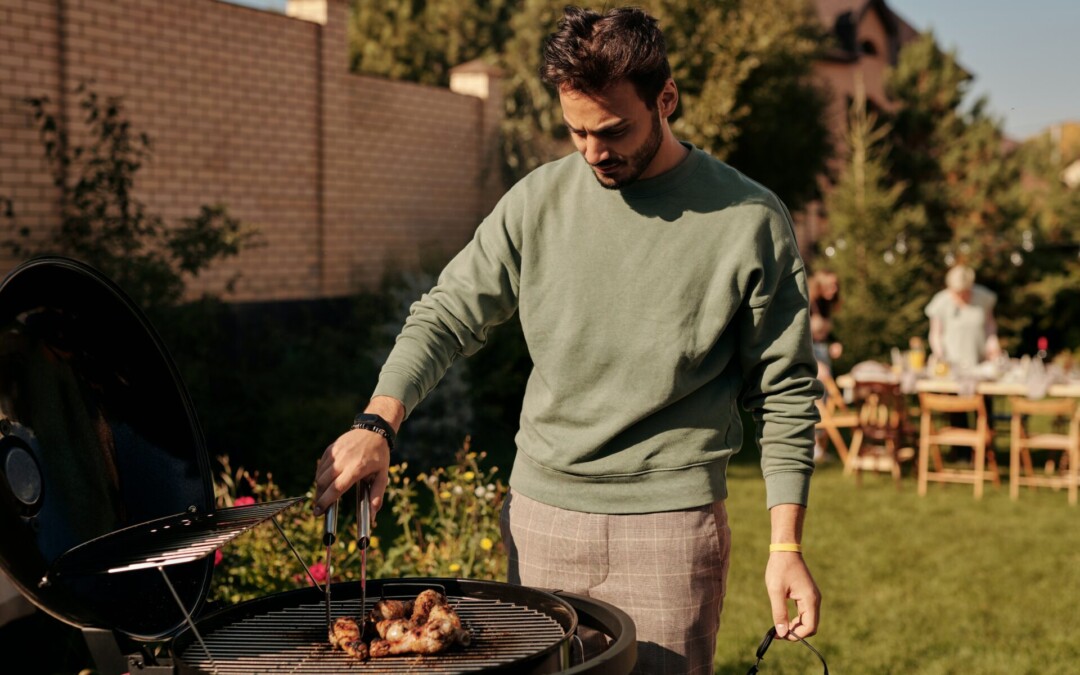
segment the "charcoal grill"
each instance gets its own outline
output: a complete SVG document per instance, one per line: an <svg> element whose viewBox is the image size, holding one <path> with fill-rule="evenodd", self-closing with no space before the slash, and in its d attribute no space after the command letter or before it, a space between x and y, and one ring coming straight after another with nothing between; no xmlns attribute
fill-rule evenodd
<svg viewBox="0 0 1080 675"><path fill-rule="evenodd" d="M323 589L316 586L275 594L203 615L213 567L213 552L252 527L272 523L287 542L276 516L302 500L298 498L216 510L210 466L196 414L176 369L156 332L124 292L98 271L71 259L48 257L21 264L0 285L0 565L25 596L54 617L81 628L101 673L391 673L629 673L636 659L635 631L630 617L613 606L578 595L493 582L456 579L369 580L367 599L413 597L425 587L443 590L473 635L472 645L429 656L399 656L360 662L329 648L326 637L326 607ZM363 615L358 583L332 584L332 615ZM583 627L607 636L608 647L597 655L583 655L578 633ZM167 654L153 657L141 645L151 642L166 642ZM292 549L304 570L303 555Z"/></svg>

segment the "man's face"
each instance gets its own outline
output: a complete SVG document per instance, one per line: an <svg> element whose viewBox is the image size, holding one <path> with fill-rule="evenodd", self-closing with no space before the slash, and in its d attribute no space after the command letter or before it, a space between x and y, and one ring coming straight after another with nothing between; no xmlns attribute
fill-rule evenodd
<svg viewBox="0 0 1080 675"><path fill-rule="evenodd" d="M663 132L659 110L655 105L651 110L640 97L632 83L623 80L599 94L586 94L563 87L559 94L565 122L577 149L592 168L599 183L605 188L617 189L657 173L652 165L662 142Z"/></svg>

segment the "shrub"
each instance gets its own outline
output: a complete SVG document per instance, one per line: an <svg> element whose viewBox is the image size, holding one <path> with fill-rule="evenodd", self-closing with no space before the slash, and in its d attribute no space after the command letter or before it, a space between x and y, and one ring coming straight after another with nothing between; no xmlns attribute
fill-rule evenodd
<svg viewBox="0 0 1080 675"><path fill-rule="evenodd" d="M384 515L371 540L368 555L368 578L390 578L438 576L493 580L506 577L506 555L499 536L499 513L507 488L497 476L498 467L482 468L486 454L472 451L467 437L453 464L411 477L408 464L391 465L386 501L395 520L391 523ZM262 524L246 532L220 551L210 594L211 600L233 604L277 592L313 584L295 558L287 553L277 529L271 524ZM279 524L320 583L326 579L325 547L322 543L323 519L311 516L312 487L306 494L306 501L278 516ZM233 471L227 457L219 457L222 469L216 490L219 507L284 498L271 475L262 476L241 467ZM334 545L332 582L358 580L361 568L355 533L356 519L352 508L340 508L337 541ZM353 503L347 494L341 504Z"/></svg>

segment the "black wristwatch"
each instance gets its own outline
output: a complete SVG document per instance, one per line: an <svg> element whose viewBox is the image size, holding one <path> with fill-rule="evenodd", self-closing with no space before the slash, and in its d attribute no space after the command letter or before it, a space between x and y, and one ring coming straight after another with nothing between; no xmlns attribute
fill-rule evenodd
<svg viewBox="0 0 1080 675"><path fill-rule="evenodd" d="M391 453L394 449L396 435L391 425L383 418L377 414L369 413L360 413L355 418L351 429L361 429L377 433L385 438Z"/></svg>

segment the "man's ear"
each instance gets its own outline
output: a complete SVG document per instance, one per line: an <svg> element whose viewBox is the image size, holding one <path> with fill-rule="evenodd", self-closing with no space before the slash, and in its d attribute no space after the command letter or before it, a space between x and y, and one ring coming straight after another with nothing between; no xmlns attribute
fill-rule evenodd
<svg viewBox="0 0 1080 675"><path fill-rule="evenodd" d="M666 119L673 114L677 106L679 98L679 93L676 85L673 79L669 78L660 93L657 99L657 107L662 119Z"/></svg>

